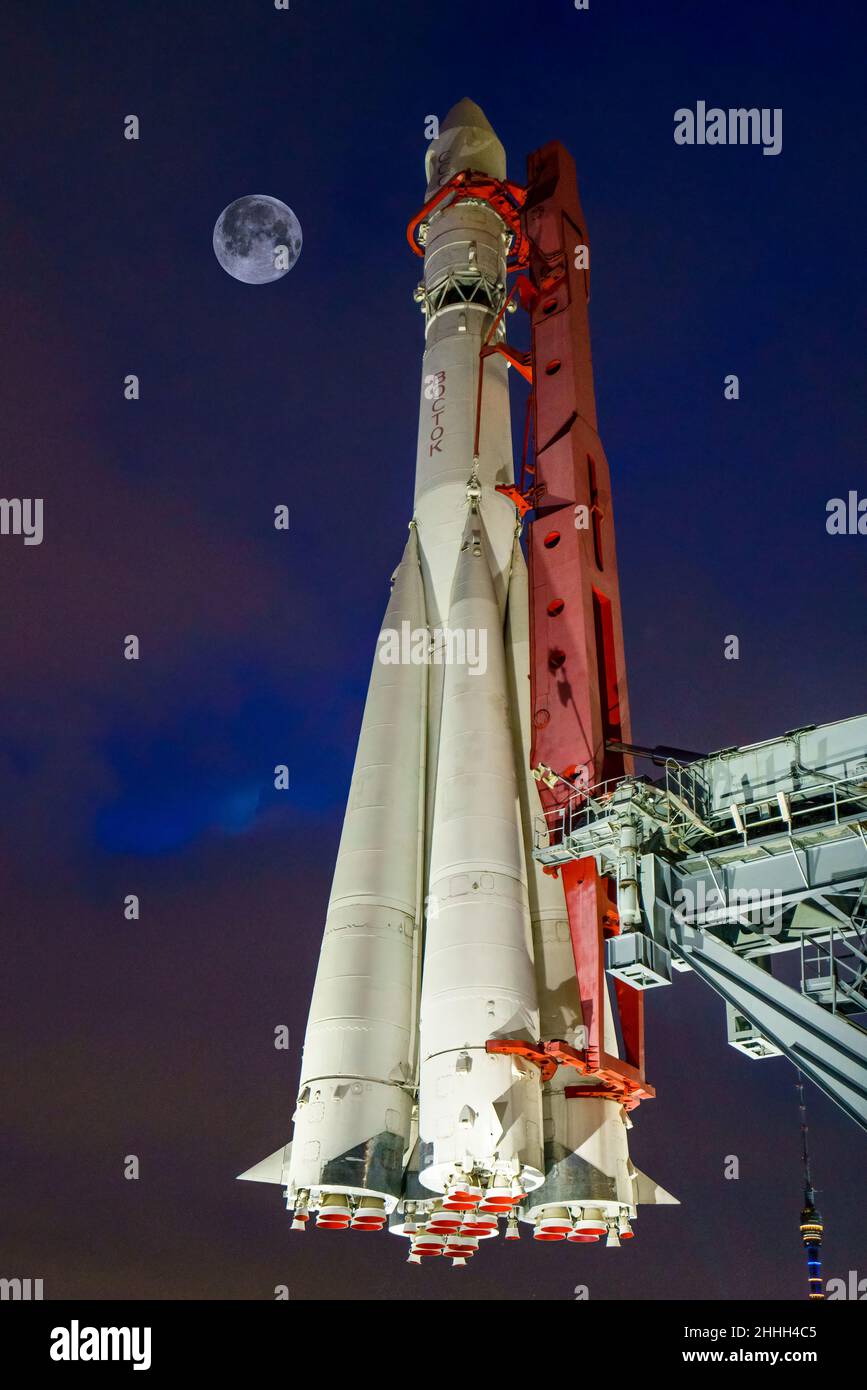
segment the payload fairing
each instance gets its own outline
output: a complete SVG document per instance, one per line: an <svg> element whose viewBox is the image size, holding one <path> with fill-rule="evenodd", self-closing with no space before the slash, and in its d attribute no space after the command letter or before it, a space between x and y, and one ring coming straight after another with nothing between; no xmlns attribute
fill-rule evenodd
<svg viewBox="0 0 867 1390"><path fill-rule="evenodd" d="M640 1067L619 1063L614 1017L597 954L604 931L617 930L617 913L597 881L547 873L532 854L541 800L607 774L604 735L628 737L623 660L607 693L598 687L621 648L618 605L606 597L599 517L608 474L595 431L595 408L573 411L566 427L550 429L540 384L534 394L537 466L548 445L555 479L558 453L576 428L591 431L601 468L587 456L588 536L580 548L578 492L516 488L509 407L508 367L555 376L569 355L549 356L543 334L570 331L545 247L545 150L534 195L506 181L505 152L480 108L464 99L448 115L426 153L426 206L410 228L424 244L424 278L415 295L426 315L414 507L406 549L395 573L371 675L307 1028L292 1141L243 1177L282 1184L298 1230L314 1211L321 1227L390 1230L410 1238L410 1260L441 1254L461 1263L504 1226L511 1239L525 1220L539 1241L619 1242L630 1235L638 1202L675 1200L631 1165L627 1146L628 1112L649 1090ZM592 648L564 686L561 654L535 619L521 537L523 517L532 506L538 521L565 516L567 565L587 568L587 546L598 571L577 628ZM539 685L549 678L553 700L570 701L582 730L565 778L536 758L549 717ZM534 312L534 352L510 350L503 334L509 268L528 264L532 278L520 277L522 302ZM560 582L548 563L562 536L545 523L533 583L548 589ZM575 345L577 391L592 394L588 347ZM530 679L534 649L543 644L546 676ZM576 938L576 922L591 912L590 946ZM555 594L542 611L559 620L565 601ZM613 529L604 538L615 588ZM613 699L619 711L616 724L603 725ZM635 1046L635 1020L621 1028ZM585 283L571 268L563 284Z"/></svg>

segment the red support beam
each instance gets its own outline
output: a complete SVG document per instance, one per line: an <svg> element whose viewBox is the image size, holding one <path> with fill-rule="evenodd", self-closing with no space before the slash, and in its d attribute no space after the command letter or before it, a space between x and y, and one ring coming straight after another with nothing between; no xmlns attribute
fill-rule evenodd
<svg viewBox="0 0 867 1390"><path fill-rule="evenodd" d="M531 154L522 220L529 251L528 276L534 294L521 296L531 315L535 453L534 516L528 531L530 582L532 767L549 769L559 777L537 783L543 808L553 812L575 793L565 782L588 786L632 772L631 760L606 748L607 740L631 741L609 469L597 428L589 329L589 244L572 158L556 141ZM612 883L598 877L592 860L567 863L562 874L586 1034L583 1066L606 1086L621 1087L634 1103L653 1092L644 1079L643 998L640 992L618 983L616 995L625 1056L622 1060L606 1053L604 1017L604 940L619 929Z"/></svg>

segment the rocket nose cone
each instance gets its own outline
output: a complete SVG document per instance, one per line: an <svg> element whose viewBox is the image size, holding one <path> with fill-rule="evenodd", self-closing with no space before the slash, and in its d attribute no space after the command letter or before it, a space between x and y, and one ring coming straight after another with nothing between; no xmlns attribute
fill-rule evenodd
<svg viewBox="0 0 867 1390"><path fill-rule="evenodd" d="M458 127L476 128L494 135L493 129L481 108L468 97L464 97L452 107L440 125L440 130L448 130Z"/></svg>
<svg viewBox="0 0 867 1390"><path fill-rule="evenodd" d="M427 194L428 199L450 179L464 170L488 174L500 180L506 177L505 151L481 108L468 98L462 98L448 113L439 126L439 133L431 143L426 156Z"/></svg>

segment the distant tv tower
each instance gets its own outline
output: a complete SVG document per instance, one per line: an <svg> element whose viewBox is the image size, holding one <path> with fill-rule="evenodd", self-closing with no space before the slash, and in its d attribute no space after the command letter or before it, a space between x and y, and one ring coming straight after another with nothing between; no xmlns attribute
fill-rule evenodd
<svg viewBox="0 0 867 1390"><path fill-rule="evenodd" d="M800 1232L807 1257L809 1299L814 1300L824 1300L825 1296L822 1282L820 1249L823 1235L823 1224L821 1216L815 1205L815 1191L812 1183L808 1145L808 1131L802 1074L798 1071L797 1086L799 1097L805 1189L805 1204L801 1214Z"/></svg>

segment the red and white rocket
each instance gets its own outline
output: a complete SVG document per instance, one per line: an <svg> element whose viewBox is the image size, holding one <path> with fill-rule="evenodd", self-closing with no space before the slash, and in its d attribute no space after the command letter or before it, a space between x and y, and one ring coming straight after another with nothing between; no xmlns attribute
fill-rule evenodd
<svg viewBox="0 0 867 1390"><path fill-rule="evenodd" d="M653 1092L644 1079L641 995L618 982L616 996L625 1056L620 1058L604 970L604 937L620 929L616 898L586 862L567 864L555 878L532 856L542 810L625 769L606 745L629 735L608 471L596 427L587 320L587 240L570 158L556 143L530 156L527 188L507 182L504 149L480 109L466 99L452 109L427 151L427 200L408 232L425 265L416 296L425 316L414 512L377 643L308 1020L292 1141L242 1177L282 1184L298 1230L315 1214L318 1226L391 1231L410 1237L410 1260L441 1254L461 1263L504 1226L507 1239L528 1221L537 1240L620 1241L630 1235L638 1203L675 1201L631 1165L627 1146L628 1111ZM516 483L509 411L509 367L531 382L536 462L524 460ZM532 351L521 354L504 341L505 310L520 303L532 316ZM526 516L530 575L520 542Z"/></svg>

